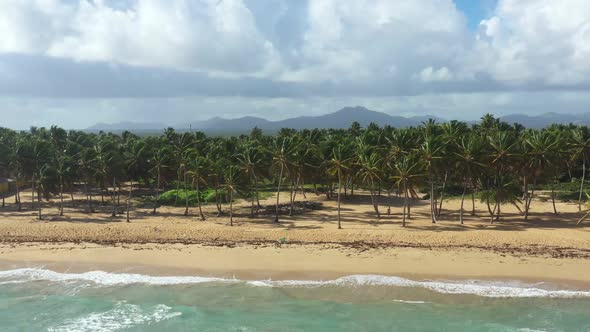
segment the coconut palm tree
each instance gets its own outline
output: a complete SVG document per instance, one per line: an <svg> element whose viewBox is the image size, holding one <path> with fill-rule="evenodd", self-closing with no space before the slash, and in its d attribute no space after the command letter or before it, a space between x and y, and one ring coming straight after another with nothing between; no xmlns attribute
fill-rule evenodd
<svg viewBox="0 0 590 332"><path fill-rule="evenodd" d="M534 188L537 184L539 178L548 168L552 167L556 153L556 148L559 141L553 134L547 131L531 131L524 140L530 149L527 157L528 161L529 167L533 172L533 184L534 186L529 198L527 193L525 193L524 211L524 219L527 220L529 213L530 205L534 195Z"/></svg>
<svg viewBox="0 0 590 332"><path fill-rule="evenodd" d="M475 203L474 194L476 187L477 174L479 174L485 166L482 162L482 159L484 155L484 148L483 141L480 136L474 135L470 135L462 138L457 144L457 150L455 153L455 159L456 161L455 168L460 176L463 188L461 197L460 212L460 223L463 224L464 202L466 192L468 187L470 188L472 199L472 215L475 215Z"/></svg>
<svg viewBox="0 0 590 332"><path fill-rule="evenodd" d="M230 226L233 226L233 206L234 194L238 192L239 180L239 167L231 165L226 168L224 175L224 183L223 187L229 196L229 203L230 209L229 214L230 222Z"/></svg>
<svg viewBox="0 0 590 332"><path fill-rule="evenodd" d="M573 150L573 159L577 160L582 162L582 174L579 193L578 206L579 211L581 211L582 205L582 200L584 188L586 173L587 164L590 158L590 130L586 127L581 127L574 130L570 144L570 146Z"/></svg>
<svg viewBox="0 0 590 332"><path fill-rule="evenodd" d="M275 179L277 179L277 187L275 211L275 217L274 222L277 223L279 222L279 212L280 194L282 182L286 173L288 173L290 164L289 163L293 147L293 142L292 138L281 137L277 137L273 142L270 151L269 151L272 157L272 169L274 174L279 176Z"/></svg>
<svg viewBox="0 0 590 332"><path fill-rule="evenodd" d="M206 179L207 169L207 160L203 157L197 155L189 164L189 173L192 179L193 184L196 186L196 194L197 206L199 211L199 215L202 222L206 219L202 209L201 194L200 185L202 184L206 185L207 183Z"/></svg>
<svg viewBox="0 0 590 332"><path fill-rule="evenodd" d="M409 213L409 197L417 197L416 189L419 182L422 177L420 166L418 162L411 156L403 156L397 159L395 163L393 164L394 172L393 178L396 184L401 190L404 196L402 219L402 226L406 227L406 217Z"/></svg>
<svg viewBox="0 0 590 332"><path fill-rule="evenodd" d="M150 172L155 175L155 182L156 186L155 191L154 204L152 214L157 214L157 210L160 205L160 194L162 178L162 173L164 169L168 167L169 157L169 151L167 146L162 144L153 148L152 154L152 158L148 161L151 166Z"/></svg>
<svg viewBox="0 0 590 332"><path fill-rule="evenodd" d="M365 153L359 153L358 158L358 163L360 166L360 170L358 171L358 175L362 181L364 183L369 187L371 200L374 209L376 214L377 218L381 218L375 192L375 182L381 182L382 178L383 168L381 164L381 158L377 153L373 152L369 154Z"/></svg>
<svg viewBox="0 0 590 332"><path fill-rule="evenodd" d="M348 167L347 163L349 159L345 155L343 150L343 145L339 144L333 150L330 159L326 162L328 162L328 166L327 170L329 175L337 178L338 183L337 206L338 225L338 229L342 229L341 222L341 204L342 182L344 174Z"/></svg>

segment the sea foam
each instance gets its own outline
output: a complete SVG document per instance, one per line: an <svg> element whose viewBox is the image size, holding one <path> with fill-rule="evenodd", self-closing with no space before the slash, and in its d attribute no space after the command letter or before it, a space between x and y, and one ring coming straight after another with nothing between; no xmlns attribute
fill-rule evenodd
<svg viewBox="0 0 590 332"><path fill-rule="evenodd" d="M118 273L95 271L80 273L62 273L40 268L25 268L5 271L0 271L0 286L4 283L21 283L33 281L65 282L69 283L82 282L92 283L93 286L114 286L134 284L155 285L174 285L212 283L241 283L254 287L295 288L300 287L349 287L372 286L410 287L427 289L439 293L449 294L476 295L486 297L508 298L513 297L584 298L590 297L590 290L564 290L544 288L540 288L538 284L529 284L498 282L491 282L475 280L457 281L417 281L393 276L371 275L353 275L331 280L260 280L250 281L228 278L189 276L154 276L138 274Z"/></svg>

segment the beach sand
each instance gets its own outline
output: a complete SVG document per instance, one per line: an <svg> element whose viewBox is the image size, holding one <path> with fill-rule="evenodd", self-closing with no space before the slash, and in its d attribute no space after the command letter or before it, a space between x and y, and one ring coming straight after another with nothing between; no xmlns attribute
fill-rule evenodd
<svg viewBox="0 0 590 332"><path fill-rule="evenodd" d="M207 221L200 221L196 216L197 209L191 208L192 217L183 217L183 207L162 207L158 216L151 215L149 207L133 209L131 223L126 223L123 214L111 219L109 205L97 206L97 212L90 214L84 212L85 204L66 208L65 217L58 217L55 200L44 208L45 220L38 221L34 210L18 212L11 206L0 210L0 269L37 266L43 266L62 271L102 270L167 275L197 275L235 277L245 279L330 279L353 274L373 274L403 276L412 278L483 279L491 280L506 279L590 284L590 224L574 225L581 215L576 204L560 202L556 205L560 214L554 215L551 203L534 200L529 221L525 222L521 214L512 206L502 206L503 218L498 222L490 225L486 205L477 202L477 216L465 215L465 225L460 225L458 219L459 199L445 201L440 221L436 225L430 222L428 201L420 200L413 201L412 218L404 229L401 225L401 201L395 198L391 200L392 214L387 216L387 199L382 197L382 218L377 220L366 195L343 201L343 230L336 229L336 202L310 193L307 199L321 202L324 208L293 216L283 216L279 224L273 224L271 215L249 218L248 202L237 203L234 226L230 228L228 216L215 217L215 206L206 206ZM262 203L273 204L272 196ZM466 201L465 206L470 210L472 202Z"/></svg>

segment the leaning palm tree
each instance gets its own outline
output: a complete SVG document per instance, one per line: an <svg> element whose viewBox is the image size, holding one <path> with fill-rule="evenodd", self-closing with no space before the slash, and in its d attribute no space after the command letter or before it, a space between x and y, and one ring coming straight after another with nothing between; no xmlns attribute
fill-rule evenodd
<svg viewBox="0 0 590 332"><path fill-rule="evenodd" d="M345 157L343 151L342 144L338 144L333 150L330 159L326 162L328 162L328 166L327 170L329 175L337 177L338 183L337 205L338 213L337 211L338 219L338 229L342 229L341 224L341 199L342 183L343 175L348 168L347 163L348 160Z"/></svg>
<svg viewBox="0 0 590 332"><path fill-rule="evenodd" d="M588 210L586 214L581 218L577 221L576 225L580 225L586 218L590 216L590 195L587 191L585 194L587 198L587 204Z"/></svg>

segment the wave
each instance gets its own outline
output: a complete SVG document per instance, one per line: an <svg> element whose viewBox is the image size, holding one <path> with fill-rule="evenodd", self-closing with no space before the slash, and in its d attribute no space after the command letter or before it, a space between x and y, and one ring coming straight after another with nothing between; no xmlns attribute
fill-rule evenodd
<svg viewBox="0 0 590 332"><path fill-rule="evenodd" d="M317 280L262 280L248 281L236 279L211 277L189 276L154 276L138 274L112 273L101 271L96 271L81 273L62 273L40 268L24 268L5 271L0 271L0 283L21 283L33 281L68 282L90 282L96 286L114 286L134 284L157 285L169 285L215 283L242 283L254 287L294 288L301 287L323 287L327 286L340 287L379 286L410 287L427 289L435 292L447 294L476 295L486 297L508 298L513 297L590 298L590 290L559 290L537 287L541 284L521 284L480 281L476 280L466 281L418 281L392 276L370 275L353 275L325 281Z"/></svg>
<svg viewBox="0 0 590 332"><path fill-rule="evenodd" d="M154 307L149 310L145 310L136 305L121 303L116 304L113 309L103 312L96 312L73 319L69 319L48 329L49 332L68 332L72 331L81 332L108 332L160 322L175 317L180 316L181 312L172 312L172 308L161 304Z"/></svg>

